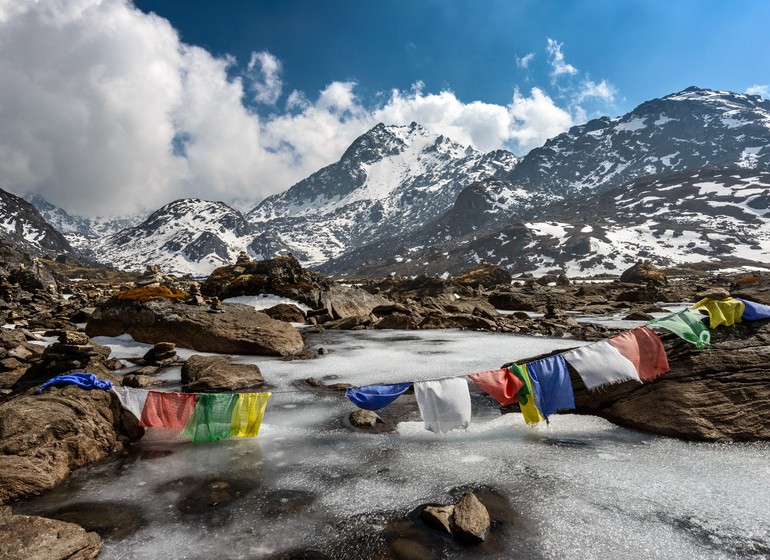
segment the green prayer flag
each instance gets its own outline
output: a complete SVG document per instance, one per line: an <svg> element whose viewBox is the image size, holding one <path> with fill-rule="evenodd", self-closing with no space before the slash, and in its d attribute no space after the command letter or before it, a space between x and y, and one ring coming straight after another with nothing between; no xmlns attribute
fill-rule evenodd
<svg viewBox="0 0 770 560"><path fill-rule="evenodd" d="M195 442L216 441L230 436L233 409L238 398L238 394L209 394L203 393L198 395L197 404L191 416L182 432L184 436Z"/></svg>
<svg viewBox="0 0 770 560"><path fill-rule="evenodd" d="M702 350L710 345L710 332L708 327L701 319L701 318L689 309L685 309L681 311L653 321L649 322L648 325L664 328L674 333Z"/></svg>

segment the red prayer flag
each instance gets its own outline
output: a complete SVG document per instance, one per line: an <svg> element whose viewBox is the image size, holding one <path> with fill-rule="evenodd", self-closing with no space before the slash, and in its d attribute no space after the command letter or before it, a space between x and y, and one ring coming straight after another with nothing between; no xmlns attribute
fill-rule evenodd
<svg viewBox="0 0 770 560"><path fill-rule="evenodd" d="M518 403L517 393L524 386L524 382L507 369L500 369L467 375L474 383L487 393L499 403L504 406Z"/></svg>
<svg viewBox="0 0 770 560"><path fill-rule="evenodd" d="M149 391L142 413L140 423L144 427L160 427L170 429L183 429L193 412L197 403L197 394L191 393L182 393L158 391Z"/></svg>
<svg viewBox="0 0 770 560"><path fill-rule="evenodd" d="M633 363L642 381L650 381L669 370L669 364L661 341L656 333L646 326L642 326L609 338L609 343L614 347L627 359Z"/></svg>

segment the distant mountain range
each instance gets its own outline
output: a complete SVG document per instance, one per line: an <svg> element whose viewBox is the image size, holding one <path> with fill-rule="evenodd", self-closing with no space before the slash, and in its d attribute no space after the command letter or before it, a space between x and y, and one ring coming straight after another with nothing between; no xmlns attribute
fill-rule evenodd
<svg viewBox="0 0 770 560"><path fill-rule="evenodd" d="M332 274L371 275L457 272L482 260L501 264L514 273L562 270L572 274L618 273L641 257L665 266L705 262L716 268L745 265L764 266L770 259L770 102L756 96L693 88L647 102L622 117L595 119L555 137L520 159L504 149L484 154L413 124L406 126L378 125L357 139L339 160L243 214L222 203L185 198L166 205L142 221L88 220L70 215L38 197L30 197L42 222L32 229L28 209L22 212L17 198L0 197L5 232L42 252L82 252L118 268L137 269L154 263L171 272L204 276L217 266L232 262L241 250L261 259L291 251L302 263Z"/></svg>

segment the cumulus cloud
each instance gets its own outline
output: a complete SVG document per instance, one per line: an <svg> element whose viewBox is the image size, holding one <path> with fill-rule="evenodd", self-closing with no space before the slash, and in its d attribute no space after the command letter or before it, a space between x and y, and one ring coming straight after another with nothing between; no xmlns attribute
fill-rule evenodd
<svg viewBox="0 0 770 560"><path fill-rule="evenodd" d="M756 85L749 87L746 91L747 94L761 96L766 98L770 98L770 85Z"/></svg>
<svg viewBox="0 0 770 560"><path fill-rule="evenodd" d="M577 92L574 100L579 103L587 99L594 98L601 100L608 103L613 103L615 100L616 90L614 87L604 80L597 83L587 79L581 86Z"/></svg>
<svg viewBox="0 0 770 560"><path fill-rule="evenodd" d="M266 51L260 52L253 52L247 67L247 75L251 81L250 89L253 91L253 97L256 102L272 105L276 104L281 94L283 83L280 76L281 68L281 63L275 56Z"/></svg>
<svg viewBox="0 0 770 560"><path fill-rule="evenodd" d="M563 109L542 89L534 88L527 95L516 89L508 105L462 101L450 90L430 94L419 81L409 90L388 91L373 108L357 96L355 81L334 81L318 92L291 91L279 106L284 87L281 62L268 51L255 52L241 69L233 56L216 57L202 48L184 44L168 20L137 10L129 0L83 0L22 2L0 1L0 186L20 194L31 191L70 211L87 215L118 214L154 209L176 198L197 197L214 200L249 199L256 201L282 190L338 159L354 139L379 122L404 125L416 120L430 130L481 150L508 148L521 155L571 126L580 112L569 103ZM611 99L614 91L608 83L586 81L581 96ZM549 41L553 59L566 68L559 43ZM265 104L271 109L267 117L256 109Z"/></svg>
<svg viewBox="0 0 770 560"><path fill-rule="evenodd" d="M551 76L555 78L562 75L573 75L578 72L576 68L566 62L564 55L562 52L563 43L560 43L553 39L547 37L547 45L546 49L549 57L549 62L551 66Z"/></svg>
<svg viewBox="0 0 770 560"><path fill-rule="evenodd" d="M531 63L535 56L535 52L531 52L521 57L516 56L516 63L517 67L522 68L528 68L529 64Z"/></svg>

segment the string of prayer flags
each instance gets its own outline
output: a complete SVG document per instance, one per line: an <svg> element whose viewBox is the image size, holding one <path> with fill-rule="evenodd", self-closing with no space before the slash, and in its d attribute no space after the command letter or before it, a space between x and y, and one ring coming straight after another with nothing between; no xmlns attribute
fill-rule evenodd
<svg viewBox="0 0 770 560"><path fill-rule="evenodd" d="M578 373L589 390L616 383L633 380L641 382L636 367L605 339L598 342L563 353L567 361Z"/></svg>
<svg viewBox="0 0 770 560"><path fill-rule="evenodd" d="M536 403L536 394L533 388L531 380L527 370L526 365L519 365L513 364L508 367L511 372L523 382L523 386L518 393L518 401L520 409L524 419L527 424L535 424L543 420L543 418L538 409Z"/></svg>
<svg viewBox="0 0 770 560"><path fill-rule="evenodd" d="M713 329L721 325L731 326L738 322L740 322L746 305L740 300L729 297L721 300L717 300L704 298L689 308L693 310L704 310L709 314L710 320L710 328Z"/></svg>
<svg viewBox="0 0 770 560"><path fill-rule="evenodd" d="M243 437L255 437L258 435L267 403L272 393L240 393L232 412L230 431L230 436Z"/></svg>
<svg viewBox="0 0 770 560"><path fill-rule="evenodd" d="M182 430L186 425L196 407L198 394L158 391L149 391L140 419L140 425L144 427L160 427L170 429Z"/></svg>
<svg viewBox="0 0 770 560"><path fill-rule="evenodd" d="M710 332L708 326L703 322L699 316L689 309L685 309L681 311L653 321L649 322L647 326L655 326L667 329L687 341L695 345L698 349L702 350L710 345Z"/></svg>
<svg viewBox="0 0 770 560"><path fill-rule="evenodd" d="M127 387L117 387L113 386L112 391L117 395L122 407L130 412L138 419L140 419L148 396L148 391L143 389L138 389Z"/></svg>
<svg viewBox="0 0 770 560"><path fill-rule="evenodd" d="M81 372L76 372L67 374L56 376L43 383L35 392L35 394L40 394L47 388L51 386L70 385L75 385L85 390L90 390L97 389L109 391L112 387L112 383L108 380L101 380L95 375L91 373Z"/></svg>
<svg viewBox="0 0 770 560"><path fill-rule="evenodd" d="M412 383L401 383L397 384L373 385L358 387L350 387L346 390L346 394L349 400L359 408L372 411L380 409L390 404L411 387Z"/></svg>
<svg viewBox="0 0 770 560"><path fill-rule="evenodd" d="M201 393L198 396L197 405L181 433L193 442L208 442L228 438L230 434L233 409L238 398L238 394L212 394Z"/></svg>
<svg viewBox="0 0 770 560"><path fill-rule="evenodd" d="M514 404L518 402L518 398L517 394L525 385L524 381L515 375L507 368L499 369L467 375L471 380L501 405L506 406Z"/></svg>
<svg viewBox="0 0 770 560"><path fill-rule="evenodd" d="M742 302L745 308L743 312L742 319L751 321L758 320L770 319L770 306L764 304L758 303L743 299L735 298L737 300Z"/></svg>
<svg viewBox="0 0 770 560"><path fill-rule="evenodd" d="M463 377L456 377L414 383L415 394L418 406L427 430L437 433L444 433L457 428L467 428L470 423L471 413L471 402L467 380Z"/></svg>
<svg viewBox="0 0 770 560"><path fill-rule="evenodd" d="M661 339L648 327L642 326L609 338L609 343L619 351L621 355L630 361L636 369L640 379L644 381L651 381L662 374L669 370L669 364Z"/></svg>
<svg viewBox="0 0 770 560"><path fill-rule="evenodd" d="M573 389L566 362L561 354L526 363L526 367L541 415L546 419L551 415L559 410L575 409Z"/></svg>

